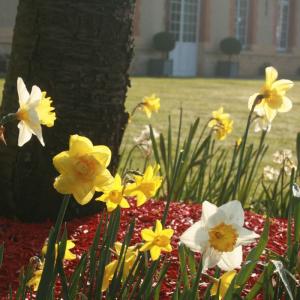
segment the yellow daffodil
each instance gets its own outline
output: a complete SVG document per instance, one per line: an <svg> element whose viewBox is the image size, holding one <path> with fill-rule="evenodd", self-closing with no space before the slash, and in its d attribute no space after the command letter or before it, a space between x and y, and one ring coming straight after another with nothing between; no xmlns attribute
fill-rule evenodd
<svg viewBox="0 0 300 300"><path fill-rule="evenodd" d="M161 251L170 252L172 251L172 247L170 243L171 239L172 236L174 232L173 229L163 229L161 222L157 219L155 228L154 232L151 228L145 229L144 228L141 232L142 239L143 238L146 242L140 249L142 252L150 250L150 254L153 261L157 260L159 257L161 253Z"/></svg>
<svg viewBox="0 0 300 300"><path fill-rule="evenodd" d="M214 282L210 292L211 294L211 296L216 296L219 288L219 300L220 300L224 298L229 287L237 272L234 270L233 270L223 274L219 279Z"/></svg>
<svg viewBox="0 0 300 300"><path fill-rule="evenodd" d="M36 109L40 120L40 123L48 127L52 127L54 126L54 122L56 119L56 115L54 111L55 108L51 106L52 102L51 97L46 97L46 92L42 92L42 97L40 102Z"/></svg>
<svg viewBox="0 0 300 300"><path fill-rule="evenodd" d="M71 252L70 249L73 249L75 247L75 243L72 241L67 239L66 246L64 257L63 259L66 260L72 260L76 259L76 255ZM47 243L46 241L41 251L43 258L46 254L47 250ZM55 247L55 260L57 256L58 247L58 244L56 242Z"/></svg>
<svg viewBox="0 0 300 300"><path fill-rule="evenodd" d="M16 114L17 119L20 121L18 125L19 131L18 146L22 146L31 139L32 135L36 135L40 142L44 147L44 140L43 140L41 124L45 125L49 127L53 126L56 117L53 111L55 109L51 105L52 101L50 101L50 98L45 98L45 94L42 93L39 87L33 86L30 95L21 77L17 79L17 88L19 99L19 108Z"/></svg>
<svg viewBox="0 0 300 300"><path fill-rule="evenodd" d="M34 271L33 275L30 280L26 283L26 286L33 289L34 292L35 290L35 293L38 289L42 274L43 270L44 269L41 269Z"/></svg>
<svg viewBox="0 0 300 300"><path fill-rule="evenodd" d="M202 253L203 273L209 268L215 267L216 265L223 270L229 271L240 267L242 260L242 245L246 245L252 242L260 236L255 233L243 227L244 223L244 212L240 202L236 200L233 200L219 207L207 201L204 201L202 207L202 215L201 220L195 223L182 234L179 240L193 251Z"/></svg>
<svg viewBox="0 0 300 300"><path fill-rule="evenodd" d="M120 175L116 174L112 185L105 188L105 187L101 190L104 194L97 198L95 199L106 203L106 205L108 212L111 212L119 206L122 208L129 208L130 206L128 202L124 196L124 186L122 185L122 181Z"/></svg>
<svg viewBox="0 0 300 300"><path fill-rule="evenodd" d="M125 194L128 196L135 196L137 200L137 206L141 206L142 205L150 198L154 196L161 185L162 181L162 177L156 175L161 167L157 164L154 168L150 165L149 165L146 170L143 176L139 175L135 175L134 178L135 178L135 182L131 184L130 184L126 187Z"/></svg>
<svg viewBox="0 0 300 300"><path fill-rule="evenodd" d="M88 138L77 135L72 135L70 138L69 147L69 151L64 151L60 153L53 158L53 162L55 167L61 175L55 179L54 187L59 193L66 194L72 194L77 202L82 205L88 203L92 198L96 190L97 192L108 186L113 182L113 177L107 169L111 159L111 152L109 148L105 146L94 146Z"/></svg>
<svg viewBox="0 0 300 300"><path fill-rule="evenodd" d="M160 98L156 97L155 93L150 96L148 96L143 98L143 103L142 101L141 106L143 110L146 114L148 118L152 118L151 117L152 112L157 112L160 108Z"/></svg>
<svg viewBox="0 0 300 300"><path fill-rule="evenodd" d="M287 112L292 109L292 103L290 99L286 96L286 92L294 86L293 82L285 79L277 80L278 76L277 70L273 67L267 67L265 70L266 78L265 83L261 89L260 93L256 93L252 95L249 99L248 104L250 111L256 99L258 96L262 96L260 102L255 106L254 111L259 115L265 115L268 121L272 122L278 112L280 113Z"/></svg>
<svg viewBox="0 0 300 300"><path fill-rule="evenodd" d="M233 126L233 121L228 113L224 113L223 107L220 107L217 111L213 111L212 114L212 119L208 122L208 127L212 128L216 134L217 139L220 140L224 140L227 136L228 134L232 132Z"/></svg>
<svg viewBox="0 0 300 300"><path fill-rule="evenodd" d="M114 246L115 246L115 253L118 259L114 260L105 267L103 280L102 285L102 292L107 290L109 286L110 282L113 278L115 272L119 261L122 247L122 243L118 242L116 242ZM129 274L132 268L137 257L138 253L135 246L132 246L127 248L125 255L124 265L122 273L122 280L125 280Z"/></svg>

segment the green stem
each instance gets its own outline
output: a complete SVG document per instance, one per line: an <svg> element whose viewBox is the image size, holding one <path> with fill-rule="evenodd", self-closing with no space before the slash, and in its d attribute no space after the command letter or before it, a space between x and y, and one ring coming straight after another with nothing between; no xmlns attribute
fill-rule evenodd
<svg viewBox="0 0 300 300"><path fill-rule="evenodd" d="M248 117L246 128L243 138L241 148L240 156L237 173L236 178L236 179L233 190L232 199L235 199L237 192L239 186L242 168L244 156L245 148L249 131L249 127L250 129L252 115L254 111L255 106L263 99L263 95L258 95L255 100L252 106L249 114Z"/></svg>
<svg viewBox="0 0 300 300"><path fill-rule="evenodd" d="M0 119L0 126L2 126L10 122L17 120L16 114L14 113L10 113L4 116Z"/></svg>

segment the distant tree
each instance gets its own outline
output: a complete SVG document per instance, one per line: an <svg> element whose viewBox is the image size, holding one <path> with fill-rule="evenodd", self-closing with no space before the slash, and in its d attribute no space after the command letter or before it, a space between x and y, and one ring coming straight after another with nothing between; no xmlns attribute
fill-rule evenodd
<svg viewBox="0 0 300 300"><path fill-rule="evenodd" d="M228 55L229 61L231 61L232 56L235 55L239 55L242 49L242 47L241 42L237 39L233 37L228 37L221 40L220 45L220 49L224 54Z"/></svg>
<svg viewBox="0 0 300 300"><path fill-rule="evenodd" d="M35 138L21 148L16 147L18 131L15 123L6 128L7 147L0 145L0 215L15 216L25 220L35 221L55 217L61 202L61 198L52 187L53 181L57 174L52 165L52 156L67 148L70 134L79 134L87 136L96 144L105 144L111 148L113 156L110 169L114 172L118 163L118 151L128 118L124 105L127 89L130 84L128 72L133 53L132 26L135 0L20 0L18 8L9 67L4 88L1 114L17 111L18 99L16 89L17 76L22 76L29 89L34 83L52 97L57 113L57 120L54 128L42 128L46 145L44 149ZM95 203L83 208L72 202L68 210L70 218L93 212L97 207Z"/></svg>

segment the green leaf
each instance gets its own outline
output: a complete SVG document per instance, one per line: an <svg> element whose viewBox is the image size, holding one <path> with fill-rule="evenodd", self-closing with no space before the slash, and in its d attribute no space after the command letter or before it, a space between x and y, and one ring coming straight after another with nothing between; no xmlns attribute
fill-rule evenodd
<svg viewBox="0 0 300 300"><path fill-rule="evenodd" d="M260 257L260 256L266 247L268 240L269 231L270 223L268 217L267 218L264 227L264 229L262 233L259 241L257 245L254 249L251 250L246 259L245 263L236 277L236 284L240 287L241 291L242 289L249 279Z"/></svg>
<svg viewBox="0 0 300 300"><path fill-rule="evenodd" d="M1 246L0 244L0 269L1 267L3 262L4 248L4 242Z"/></svg>

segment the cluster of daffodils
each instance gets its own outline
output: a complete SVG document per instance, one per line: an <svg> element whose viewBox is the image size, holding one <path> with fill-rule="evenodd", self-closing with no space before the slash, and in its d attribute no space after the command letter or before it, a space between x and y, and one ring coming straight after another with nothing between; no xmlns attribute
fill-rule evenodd
<svg viewBox="0 0 300 300"><path fill-rule="evenodd" d="M33 289L33 291L37 291L40 283L42 274L43 272L45 261L45 257L47 250L47 241L46 241L43 246L41 252L41 257L35 257L31 258L30 263L30 264L32 268L32 275L30 279L27 283L26 286ZM63 260L72 260L76 259L76 255L70 251L70 250L74 248L75 246L74 242L70 240L67 240L66 245L66 247L64 255ZM55 247L55 260L56 260L58 253L58 248L59 246L56 242Z"/></svg>
<svg viewBox="0 0 300 300"><path fill-rule="evenodd" d="M213 111L212 113L212 117L208 124L208 127L213 129L216 135L216 138L221 141L225 139L230 132L231 134L233 127L233 121L228 113L224 113L224 111L223 107L220 107L217 111Z"/></svg>
<svg viewBox="0 0 300 300"><path fill-rule="evenodd" d="M164 229L160 221L156 219L155 229L151 228L142 229L141 234L142 238L145 242L141 247L138 245L131 246L124 250L122 257L121 255L122 243L118 242L115 243L115 251L112 251L116 258L111 262L105 266L104 274L104 278L102 284L102 291L106 291L117 270L117 266L119 265L119 262L123 262L122 277L122 281L126 280L130 272L135 272L135 270L132 270L133 267L138 255L138 251L143 252L150 251L150 255L152 260L154 261L158 260L162 252L172 252L171 239L174 232L172 228L166 228Z"/></svg>
<svg viewBox="0 0 300 300"><path fill-rule="evenodd" d="M279 150L274 153L273 156L273 161L275 164L280 165L280 166L284 173L285 174L289 176L292 174L292 169L297 170L297 164L294 162L292 152L290 149L282 149L284 150ZM263 172L263 178L268 181L276 181L280 175L280 170L268 165L264 167Z"/></svg>
<svg viewBox="0 0 300 300"><path fill-rule="evenodd" d="M109 148L102 145L94 146L88 138L77 135L71 135L69 145L69 150L61 152L53 158L53 163L55 167L60 174L55 180L54 187L60 194L71 194L79 204L83 205L91 201L96 191L104 193L95 200L105 202L109 213L119 206L122 208L128 208L129 204L125 197L136 197L138 207L147 201L147 200L155 195L162 183L162 177L158 176L159 164L154 167L149 165L144 174L134 176L134 181L123 185L119 173L114 178L107 168L111 159L111 152Z"/></svg>

